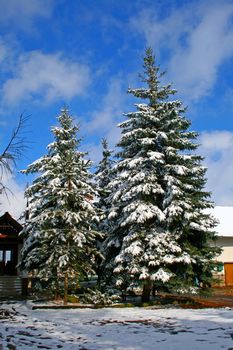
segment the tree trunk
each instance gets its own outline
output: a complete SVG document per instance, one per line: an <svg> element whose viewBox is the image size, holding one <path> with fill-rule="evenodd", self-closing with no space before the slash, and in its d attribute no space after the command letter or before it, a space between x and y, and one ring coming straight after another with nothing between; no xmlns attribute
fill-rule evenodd
<svg viewBox="0 0 233 350"><path fill-rule="evenodd" d="M78 273L75 273L76 281L76 289L78 289L80 287L78 277L79 276Z"/></svg>
<svg viewBox="0 0 233 350"><path fill-rule="evenodd" d="M66 305L67 305L68 295L68 272L65 273L64 282L64 295L63 304Z"/></svg>
<svg viewBox="0 0 233 350"><path fill-rule="evenodd" d="M149 281L146 281L143 286L143 290L141 300L142 303L147 302L151 301L150 300L151 285Z"/></svg>
<svg viewBox="0 0 233 350"><path fill-rule="evenodd" d="M57 276L56 278L55 284L54 299L57 300L59 299L59 281Z"/></svg>
<svg viewBox="0 0 233 350"><path fill-rule="evenodd" d="M156 290L156 286L157 285L153 284L152 289L152 296L155 297Z"/></svg>

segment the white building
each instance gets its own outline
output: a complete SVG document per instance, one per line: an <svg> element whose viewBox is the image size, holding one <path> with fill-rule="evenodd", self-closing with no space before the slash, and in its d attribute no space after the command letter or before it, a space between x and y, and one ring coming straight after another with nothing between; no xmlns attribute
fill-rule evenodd
<svg viewBox="0 0 233 350"><path fill-rule="evenodd" d="M215 218L220 222L216 228L218 236L216 243L216 245L222 248L222 253L215 259L219 262L217 275L225 286L233 286L233 207L221 206L216 206L213 210L213 214Z"/></svg>

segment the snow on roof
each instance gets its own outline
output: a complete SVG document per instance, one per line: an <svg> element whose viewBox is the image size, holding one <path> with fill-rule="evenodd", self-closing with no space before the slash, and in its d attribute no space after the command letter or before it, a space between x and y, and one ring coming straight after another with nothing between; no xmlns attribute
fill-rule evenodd
<svg viewBox="0 0 233 350"><path fill-rule="evenodd" d="M225 206L216 206L212 211L213 216L219 221L219 223L216 227L216 231L219 237L220 236L229 237L233 237L233 207Z"/></svg>

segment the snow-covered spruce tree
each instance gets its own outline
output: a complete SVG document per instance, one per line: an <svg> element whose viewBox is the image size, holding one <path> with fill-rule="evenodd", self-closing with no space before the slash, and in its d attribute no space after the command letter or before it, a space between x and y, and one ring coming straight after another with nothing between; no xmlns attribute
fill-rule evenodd
<svg viewBox="0 0 233 350"><path fill-rule="evenodd" d="M60 125L51 129L55 140L48 147L48 154L35 161L24 170L24 174L39 173L39 175L25 193L28 200L29 217L26 222L22 234L25 239L24 245L22 250L20 268L27 271L35 272L36 276L48 283L55 283L55 288L62 283L64 295L64 303L67 302L68 283L69 277L78 277L92 273L95 262L95 258L98 253L94 244L97 234L93 228L98 218L97 211L91 200L96 194L95 190L91 181L92 177L88 170L90 162L84 159L85 153L78 151L80 141L77 137L78 126L73 125L73 121L67 109L63 109L58 119Z"/></svg>
<svg viewBox="0 0 233 350"><path fill-rule="evenodd" d="M109 206L108 199L110 192L108 186L112 178L111 171L113 164L112 155L113 151L108 148L108 143L106 138L101 139L102 149L102 158L97 167L97 169L95 173L95 177L98 191L98 199L97 206L102 210L103 214L103 220L101 220L99 224L100 230L104 232L104 231L108 230L108 224L106 218L108 214Z"/></svg>
<svg viewBox="0 0 233 350"><path fill-rule="evenodd" d="M95 205L100 209L102 214L98 225L98 229L103 233L101 239L97 239L97 249L101 252L103 247L102 244L109 229L108 214L109 214L110 206L108 199L110 192L108 186L112 178L111 174L111 170L113 165L112 155L113 151L108 148L108 143L106 138L101 139L102 149L102 158L97 167L95 174L95 179L97 187L98 195L98 199ZM102 277L101 276L102 270L101 265L102 267L102 259L99 259L97 266L97 270L98 278Z"/></svg>
<svg viewBox="0 0 233 350"><path fill-rule="evenodd" d="M175 92L170 85L164 86L160 84L161 73L155 63L152 49L148 48L144 60L144 74L142 79L146 86L138 89L129 89L128 92L141 99L142 103L136 104L136 111L126 114L127 120L120 124L122 131L121 139L118 145L122 150L118 153L119 160L113 169L116 175L110 185L111 193L108 200L113 204L108 218L111 223L109 234L105 242L105 274L108 284L114 275L116 285L123 290L143 286L142 301L149 300L151 288L154 284L174 285L178 288L204 283L211 277L211 261L216 253L216 249L209 244L215 237L213 230L216 221L204 210L212 207L208 193L204 191L205 179L205 170L201 165L202 158L194 154L198 146L196 141L197 133L189 131L190 123L184 116L184 108L179 100L168 100Z"/></svg>

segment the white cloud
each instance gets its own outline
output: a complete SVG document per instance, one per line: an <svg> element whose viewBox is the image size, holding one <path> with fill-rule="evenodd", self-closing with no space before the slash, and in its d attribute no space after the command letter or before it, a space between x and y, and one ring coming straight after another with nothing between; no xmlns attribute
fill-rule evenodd
<svg viewBox="0 0 233 350"><path fill-rule="evenodd" d="M10 27L17 27L26 30L31 30L33 26L33 20L37 17L42 17L47 18L51 16L54 3L53 0L13 0L6 1L4 0L0 0L0 9L1 7L0 16L0 24L6 25Z"/></svg>
<svg viewBox="0 0 233 350"><path fill-rule="evenodd" d="M169 77L175 84L179 91L186 95L190 99L197 99L209 93L213 87L216 81L218 73L218 69L225 60L233 56L233 27L232 23L233 7L232 2L226 1L202 1L192 3L172 10L167 17L160 19L159 15L152 10L146 10L131 20L131 27L138 32L145 36L147 44L156 49L156 53L163 49L171 55L166 68L168 72Z"/></svg>
<svg viewBox="0 0 233 350"><path fill-rule="evenodd" d="M125 89L123 85L123 81L120 77L115 77L111 79L109 84L107 93L104 96L100 102L101 107L93 112L90 117L90 121L81 121L81 129L85 131L88 135L93 135L107 138L110 148L114 148L120 137L120 129L117 125L124 118L122 114L125 110L126 106L127 95ZM99 143L95 143L86 145L85 146L89 153L90 157L96 164L101 158L102 151L101 150L101 143L99 139Z"/></svg>
<svg viewBox="0 0 233 350"><path fill-rule="evenodd" d="M203 132L201 135L201 140L202 148L209 152L210 157L214 157L215 153L218 152L223 152L226 150L232 149L231 148L233 144L233 133L229 131L213 131L209 132Z"/></svg>
<svg viewBox="0 0 233 350"><path fill-rule="evenodd" d="M200 136L200 144L201 142L200 152L205 158L204 164L208 167L207 174L207 189L211 191L213 195L213 199L217 205L228 205L233 206L233 132L225 131L214 131L210 132L203 132Z"/></svg>
<svg viewBox="0 0 233 350"><path fill-rule="evenodd" d="M123 89L122 85L123 85L121 78L112 78L109 84L107 94L103 98L101 102L101 109L96 110L92 113L90 121L86 125L88 132L92 133L98 131L102 133L107 133L116 125L119 120L119 117L122 116L123 111L122 109L124 102L126 93Z"/></svg>
<svg viewBox="0 0 233 350"><path fill-rule="evenodd" d="M18 184L16 180L13 176L9 175L10 176L5 176L2 180L4 184L10 191L7 192L7 196L3 194L1 195L0 204L0 209L1 215L8 211L16 220L19 219L25 209L26 205L26 201L24 197L24 193L25 187Z"/></svg>
<svg viewBox="0 0 233 350"><path fill-rule="evenodd" d="M45 54L39 51L34 51L29 53L21 55L15 65L13 72L13 77L5 81L2 88L2 95L3 101L9 104L18 103L23 100L32 99L46 102L50 102L62 98L68 101L74 97L83 94L85 90L90 82L90 76L88 66L72 60L63 57L60 53L54 54Z"/></svg>

